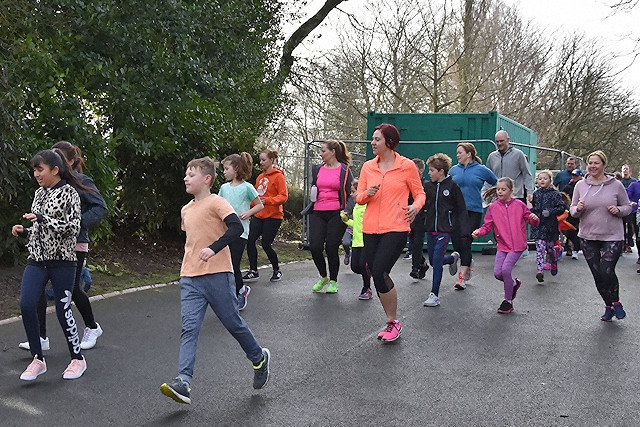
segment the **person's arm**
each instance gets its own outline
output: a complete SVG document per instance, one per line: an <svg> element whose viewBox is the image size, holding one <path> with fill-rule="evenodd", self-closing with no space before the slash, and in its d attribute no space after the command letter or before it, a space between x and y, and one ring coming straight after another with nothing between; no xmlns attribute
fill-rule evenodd
<svg viewBox="0 0 640 427"><path fill-rule="evenodd" d="M483 169L484 173L484 175L482 178L485 183L487 183L491 186L497 185L496 184L498 179L494 172L492 170L485 166Z"/></svg>
<svg viewBox="0 0 640 427"><path fill-rule="evenodd" d="M621 217L625 217L632 213L632 207L627 194L627 191L622 184L619 187L617 197L618 203L617 207L619 212L615 216Z"/></svg>
<svg viewBox="0 0 640 427"><path fill-rule="evenodd" d="M367 192L369 188L368 179L368 174L367 165L366 162L362 169L360 175L356 192L356 203L363 205L367 204L373 196L368 196Z"/></svg>
<svg viewBox="0 0 640 427"><path fill-rule="evenodd" d="M527 159L523 152L521 151L522 155L520 161L520 166L523 176L524 187L529 195L534 191L533 176L532 176Z"/></svg>
<svg viewBox="0 0 640 427"><path fill-rule="evenodd" d="M276 206L283 205L288 199L288 191L285 179L283 174L276 174L276 179L275 177L274 182L276 189L276 195L264 195L263 200L263 205L271 205Z"/></svg>
<svg viewBox="0 0 640 427"><path fill-rule="evenodd" d="M217 240L208 246L214 253L220 252L223 248L227 246L235 239L239 238L244 231L244 229L238 217L235 213L232 213L227 216L224 219L225 224L227 225L227 229L223 235Z"/></svg>
<svg viewBox="0 0 640 427"><path fill-rule="evenodd" d="M82 213L81 228L88 228L97 223L104 218L108 211L105 201L99 192L92 179L84 176L82 184L94 191L84 191L81 198L82 204L89 207Z"/></svg>

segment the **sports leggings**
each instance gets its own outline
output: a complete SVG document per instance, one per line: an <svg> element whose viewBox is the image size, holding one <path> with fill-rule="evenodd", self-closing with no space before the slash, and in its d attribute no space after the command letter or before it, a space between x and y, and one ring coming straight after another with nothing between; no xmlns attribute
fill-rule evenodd
<svg viewBox="0 0 640 427"><path fill-rule="evenodd" d="M616 265L621 255L623 246L623 241L598 241L581 239L583 253L594 279L596 287L606 305L611 305L615 302L619 301L619 281L615 271Z"/></svg>
<svg viewBox="0 0 640 427"><path fill-rule="evenodd" d="M274 271L279 270L279 263L277 254L272 246L283 219L269 218L261 219L254 216L250 222L250 229L247 241L247 253L251 271L257 271L258 256L256 243L258 238L262 235L261 245L269 260L272 265Z"/></svg>
<svg viewBox="0 0 640 427"><path fill-rule="evenodd" d="M93 329L97 328L89 298L84 290L80 288L80 279L84 262L87 257L87 252L80 252L76 251L77 263L75 274L75 278L72 295L72 299L81 315L83 319L85 326ZM47 301L44 288L38 302L37 311L40 328L40 335L43 339L47 337L46 322L46 317Z"/></svg>
<svg viewBox="0 0 640 427"><path fill-rule="evenodd" d="M494 277L504 283L504 299L508 301L512 300L514 281L512 275L512 271L515 265L522 255L522 252L507 252L497 251L494 267Z"/></svg>
<svg viewBox="0 0 640 427"><path fill-rule="evenodd" d="M340 263L338 251L345 231L347 226L342 220L340 216L340 210L332 210L330 211L315 211L309 216L310 226L309 237L310 245L310 249L314 263L321 277L327 277L327 263L329 271L329 280L337 281ZM325 264L324 252L326 252L327 261Z"/></svg>
<svg viewBox="0 0 640 427"><path fill-rule="evenodd" d="M394 284L389 275L391 270L402 252L407 240L407 232L390 232L381 234L369 234L363 233L365 256L368 267L374 282L377 292L381 294L387 293L393 289Z"/></svg>

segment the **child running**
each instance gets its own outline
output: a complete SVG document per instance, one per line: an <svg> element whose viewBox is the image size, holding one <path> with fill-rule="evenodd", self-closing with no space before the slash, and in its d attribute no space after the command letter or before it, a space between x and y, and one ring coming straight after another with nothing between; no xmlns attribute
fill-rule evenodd
<svg viewBox="0 0 640 427"><path fill-rule="evenodd" d="M366 263L363 238L362 227L364 213L366 209L366 205L355 204L353 208L353 216L352 220L344 210L341 214L342 220L353 229L351 246L352 250L351 263L351 270L355 273L361 275L363 280L363 286L358 298L361 300L368 300L372 299L372 290L370 284L371 277ZM354 200L357 189L358 179L354 179L351 188L351 195Z"/></svg>
<svg viewBox="0 0 640 427"><path fill-rule="evenodd" d="M427 158L428 173L431 180L423 184L427 200L424 206L424 217L425 223L424 228L427 234L427 241L429 262L433 268L432 288L427 300L422 305L429 307L435 307L440 305L439 290L442 278L443 265L448 264L450 275L456 275L458 267L459 256L458 252L454 252L450 255L445 255L451 232L457 228L466 227L467 219L467 211L465 201L462 192L457 184L448 173L451 167L452 159L444 153L439 153Z"/></svg>
<svg viewBox="0 0 640 427"><path fill-rule="evenodd" d="M243 231L243 227L233 208L224 198L210 192L216 173L215 163L210 157L191 160L188 164L184 180L187 193L192 194L195 198L182 208L181 213L182 222L181 227L186 233L185 251L180 274L182 329L179 356L179 372L177 377L168 383L163 383L160 388L162 393L178 403L191 404L190 388L196 356L198 337L205 315L207 306L211 307L224 326L238 342L253 365L254 374L253 387L260 390L267 382L269 375L270 353L268 349L260 346L248 326L238 312L238 301L236 296L230 251L227 247L231 241L239 238Z"/></svg>
<svg viewBox="0 0 640 427"><path fill-rule="evenodd" d="M510 177L503 177L497 180L497 185L485 193L485 200L491 200L497 193L497 199L488 208L485 216L483 225L471 233L474 239L487 234L493 229L497 244L497 252L494 267L494 277L504 282L504 299L498 309L498 313L507 314L514 311L512 302L515 298L518 290L522 284L520 280L512 278L512 270L523 252L527 246L527 234L526 223L536 226L539 222L539 218L529 210L527 206L521 201L512 197L514 182Z"/></svg>
<svg viewBox="0 0 640 427"><path fill-rule="evenodd" d="M557 264L559 253L557 249L556 242L559 237L559 227L557 217L565 212L566 206L559 192L552 186L553 178L552 172L548 170L542 170L536 177L538 189L532 195L531 201L532 205L531 212L535 214L540 220L539 225L532 228L531 233L531 238L536 240L536 255L537 269L536 280L541 283L544 282L544 271L547 260L550 266L550 272L554 276L558 273Z"/></svg>
<svg viewBox="0 0 640 427"><path fill-rule="evenodd" d="M247 304L247 298L250 292L250 287L244 284L240 265L249 233L250 218L256 213L262 210L264 206L254 186L245 181L251 176L253 161L251 155L245 152L228 156L222 161L225 180L230 181L222 185L219 191L219 195L224 198L231 204L242 223L244 230L240 239L234 239L229 244L235 280L236 292L238 296L238 309L243 310Z"/></svg>
<svg viewBox="0 0 640 427"><path fill-rule="evenodd" d="M87 365L81 350L81 343L71 305L77 263L76 252L76 241L81 225L81 202L76 188L89 191L70 170L60 154L52 150L44 150L35 155L31 161L34 176L40 187L36 190L30 211L21 217L33 224L27 228L20 224L12 226L12 235L27 238L28 259L21 282L20 308L23 322L33 360L19 378L30 382L48 371L43 354L37 310L38 300L43 293L46 283L50 280L54 291L56 314L66 339L71 360L63 375L63 379L77 379L85 372Z"/></svg>

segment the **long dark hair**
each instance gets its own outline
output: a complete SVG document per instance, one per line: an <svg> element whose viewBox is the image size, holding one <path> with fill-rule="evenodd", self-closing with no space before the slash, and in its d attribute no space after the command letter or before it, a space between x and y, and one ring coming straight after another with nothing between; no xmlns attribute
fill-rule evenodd
<svg viewBox="0 0 640 427"><path fill-rule="evenodd" d="M60 141L55 143L52 147L53 150L61 152L67 161L72 161L72 169L80 173L83 173L84 160L80 148L66 141Z"/></svg>
<svg viewBox="0 0 640 427"><path fill-rule="evenodd" d="M60 178L65 180L69 184L77 190L85 192L93 191L94 190L83 185L80 181L77 175L70 170L62 154L53 150L48 149L38 152L31 160L31 166L35 168L41 165L45 165L51 168L58 167Z"/></svg>

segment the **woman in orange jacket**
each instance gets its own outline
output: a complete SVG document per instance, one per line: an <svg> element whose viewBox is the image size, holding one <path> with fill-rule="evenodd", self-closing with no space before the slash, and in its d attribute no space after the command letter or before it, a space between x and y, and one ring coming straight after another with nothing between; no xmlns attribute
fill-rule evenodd
<svg viewBox="0 0 640 427"><path fill-rule="evenodd" d="M284 171L273 164L278 156L278 151L266 149L259 154L260 164L264 172L257 176L255 187L265 208L254 215L250 222L250 229L247 241L247 251L250 267L249 272L243 276L243 280L254 280L260 276L257 267L258 258L256 241L262 235L261 245L272 265L273 271L270 282L280 281L282 275L277 254L272 246L283 219L284 212L283 207L288 198L288 191L284 175Z"/></svg>
<svg viewBox="0 0 640 427"><path fill-rule="evenodd" d="M387 318L386 328L378 334L378 339L387 342L396 340L401 333L402 325L397 319L397 292L389 275L391 270L404 248L411 223L424 204L426 196L416 167L412 160L398 154L395 150L401 138L396 127L389 124L381 124L375 128L371 144L375 158L366 162L362 167L356 195L356 203L367 205L363 220L363 234L366 260L379 297ZM407 206L409 191L414 199L413 204Z"/></svg>

